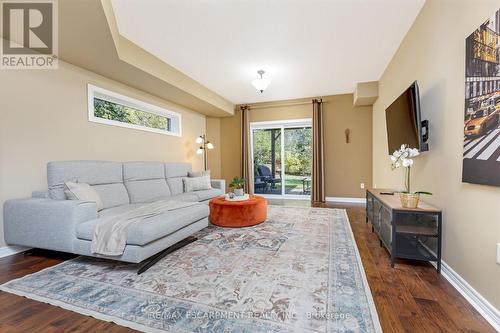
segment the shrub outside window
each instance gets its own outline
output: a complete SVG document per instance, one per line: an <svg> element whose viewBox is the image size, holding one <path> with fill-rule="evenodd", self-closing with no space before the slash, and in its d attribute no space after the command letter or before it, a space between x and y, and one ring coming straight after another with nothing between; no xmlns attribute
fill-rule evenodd
<svg viewBox="0 0 500 333"><path fill-rule="evenodd" d="M129 97L98 87L88 84L88 111L89 121L98 123L135 129L176 136L181 136L181 114Z"/></svg>

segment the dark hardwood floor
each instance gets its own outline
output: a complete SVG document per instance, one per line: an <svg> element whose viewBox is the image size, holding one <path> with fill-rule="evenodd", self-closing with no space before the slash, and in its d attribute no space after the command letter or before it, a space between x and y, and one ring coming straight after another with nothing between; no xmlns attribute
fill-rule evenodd
<svg viewBox="0 0 500 333"><path fill-rule="evenodd" d="M479 314L443 277L439 276L430 264L406 261L398 261L394 269L390 268L388 253L379 244L377 237L371 231L371 227L365 224L364 205L342 205L324 204L319 206L323 207L347 209L349 218L384 332L453 332L496 332ZM132 332L134 331L111 323L101 321L53 306L0 291L0 332ZM0 259L0 283L29 274L59 263L74 256L51 252L35 251L30 254L18 254ZM300 205L305 206L308 202L298 201L279 201L273 200L272 204Z"/></svg>

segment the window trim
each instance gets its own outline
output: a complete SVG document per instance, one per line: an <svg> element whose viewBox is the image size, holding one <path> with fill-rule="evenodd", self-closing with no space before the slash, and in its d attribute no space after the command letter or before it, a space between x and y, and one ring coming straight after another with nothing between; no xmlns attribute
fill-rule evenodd
<svg viewBox="0 0 500 333"><path fill-rule="evenodd" d="M279 120L275 121L266 121L250 122L251 129L274 129L272 128L278 129L284 126L284 128L307 127L312 127L312 118L304 118L300 119Z"/></svg>
<svg viewBox="0 0 500 333"><path fill-rule="evenodd" d="M180 137L182 136L182 115L179 113L130 97L99 87L95 86L91 84L87 84L88 110L88 119L90 122L121 127L138 130L173 136ZM94 102L94 98L98 98L110 102L126 106L143 112L152 113L160 116L177 118L178 126L178 131L169 131L138 125L112 120L100 118L95 116Z"/></svg>

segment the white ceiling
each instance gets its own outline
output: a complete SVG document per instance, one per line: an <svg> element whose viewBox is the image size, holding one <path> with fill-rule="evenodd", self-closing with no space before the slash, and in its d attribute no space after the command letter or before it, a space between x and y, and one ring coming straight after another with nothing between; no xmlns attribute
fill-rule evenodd
<svg viewBox="0 0 500 333"><path fill-rule="evenodd" d="M232 102L237 104L346 93L352 93L357 82L378 80L422 7L424 0L169 0L112 0L120 33L133 42ZM258 69L264 69L272 84L262 95L250 83L257 75Z"/></svg>

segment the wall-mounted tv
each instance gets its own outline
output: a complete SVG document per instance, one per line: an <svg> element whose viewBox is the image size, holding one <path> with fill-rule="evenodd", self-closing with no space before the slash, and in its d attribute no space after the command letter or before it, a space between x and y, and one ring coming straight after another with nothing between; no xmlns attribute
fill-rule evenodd
<svg viewBox="0 0 500 333"><path fill-rule="evenodd" d="M392 154L395 150L399 149L402 144L406 144L413 148L417 148L421 152L429 150L426 142L428 138L428 120L421 121L420 101L419 90L416 80L412 85L401 94L386 110L386 118L388 141L389 154Z"/></svg>

